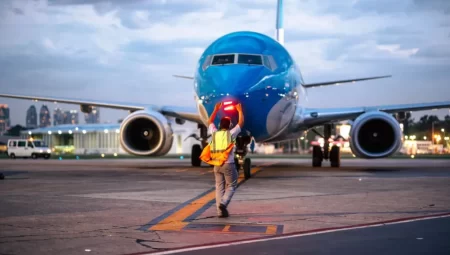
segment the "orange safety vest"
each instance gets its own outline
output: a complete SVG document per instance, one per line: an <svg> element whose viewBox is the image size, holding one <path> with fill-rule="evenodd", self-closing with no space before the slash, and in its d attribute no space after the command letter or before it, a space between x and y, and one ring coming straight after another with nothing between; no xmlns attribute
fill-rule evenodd
<svg viewBox="0 0 450 255"><path fill-rule="evenodd" d="M204 162L208 164L218 166L222 166L228 158L230 153L234 147L235 142L231 138L231 134L229 130L221 130L213 133L211 142L204 148L199 158Z"/></svg>

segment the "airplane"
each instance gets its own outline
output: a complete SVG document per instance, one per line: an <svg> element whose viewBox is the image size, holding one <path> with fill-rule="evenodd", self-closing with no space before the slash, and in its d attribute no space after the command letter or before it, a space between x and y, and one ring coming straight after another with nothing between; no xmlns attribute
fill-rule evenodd
<svg viewBox="0 0 450 255"><path fill-rule="evenodd" d="M126 110L130 111L120 126L120 143L123 149L130 154L142 156L161 156L167 154L173 142L171 125L167 118L175 118L176 124L182 124L188 121L198 123L201 144L193 145L191 153L191 164L196 167L201 165L200 154L208 142L208 119L216 103L222 102L223 106L216 119L215 125L221 117L226 115L232 117L235 124L237 116L234 105L238 103L242 105L245 121L237 140L235 153L236 157L235 162L239 170L243 170L246 179L250 178L251 161L246 156L246 148L252 136L257 143L271 143L296 139L306 131L320 126L324 127L323 137L325 142L323 148L317 145L313 146L312 159L312 167L321 167L324 160L329 161L331 167L340 167L340 151L338 146L329 146L329 141L334 123L346 120L351 120L350 144L353 154L358 157L371 159L388 157L400 150L402 143L402 134L399 122L408 112L450 107L450 101L396 105L366 106L343 108L310 108L306 107L307 93L310 88L391 77L391 75L313 83L305 83L298 66L284 46L283 9L283 0L277 0L276 38L252 31L239 31L226 34L212 42L204 51L199 59L193 76L173 75L178 78L193 80L195 107L190 108L165 105L160 106L147 104L111 102L39 96L0 94L0 97L78 104L82 112L87 113L92 112L92 106Z"/></svg>

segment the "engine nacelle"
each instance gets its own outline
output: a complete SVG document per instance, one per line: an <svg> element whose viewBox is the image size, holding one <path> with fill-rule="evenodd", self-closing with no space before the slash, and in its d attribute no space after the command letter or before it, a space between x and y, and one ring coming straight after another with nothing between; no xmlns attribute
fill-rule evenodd
<svg viewBox="0 0 450 255"><path fill-rule="evenodd" d="M387 157L399 151L402 145L402 133L398 122L394 117L384 112L367 112L356 118L352 125L350 132L350 145L353 153L357 156L363 158L378 158Z"/></svg>
<svg viewBox="0 0 450 255"><path fill-rule="evenodd" d="M81 112L89 114L90 113L93 111L93 106L89 105L85 105L84 104L80 105L80 110Z"/></svg>
<svg viewBox="0 0 450 255"><path fill-rule="evenodd" d="M171 148L173 140L173 131L168 121L161 113L154 111L148 111L143 110L137 111L129 115L122 121L120 131L120 141L122 148L130 154L142 156L159 156L167 154Z"/></svg>

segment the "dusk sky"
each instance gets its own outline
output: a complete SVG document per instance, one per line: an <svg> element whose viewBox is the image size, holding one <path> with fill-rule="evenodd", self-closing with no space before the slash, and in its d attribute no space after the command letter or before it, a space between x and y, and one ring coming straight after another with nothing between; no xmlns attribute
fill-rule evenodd
<svg viewBox="0 0 450 255"><path fill-rule="evenodd" d="M145 103L161 105L195 106L192 81L174 78L172 74L191 75L203 50L214 40L227 33L244 30L250 30L275 36L276 0L213 1L209 0L43 0L0 0L0 93L7 93ZM450 101L450 0L285 0L285 45L297 63L307 83L331 80L393 74L392 78L335 86L316 88L309 91L308 107L341 107L440 101ZM0 98L0 102L10 106L12 124L25 124L26 109L31 105L30 101ZM101 108L101 121L115 122L128 112ZM450 113L448 108L431 113L443 116ZM65 109L79 109L79 105L57 105ZM427 112L416 112L413 117L421 116ZM34 103L39 111L42 103ZM50 111L56 106L49 102ZM80 113L80 124L85 122Z"/></svg>

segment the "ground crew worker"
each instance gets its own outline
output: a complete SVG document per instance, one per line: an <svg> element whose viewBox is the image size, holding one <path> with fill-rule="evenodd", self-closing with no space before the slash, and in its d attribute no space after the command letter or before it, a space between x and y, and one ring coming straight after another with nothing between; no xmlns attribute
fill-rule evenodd
<svg viewBox="0 0 450 255"><path fill-rule="evenodd" d="M241 104L235 105L235 107L239 114L238 124L232 128L231 118L227 117L223 117L220 121L219 131L214 124L214 120L218 111L221 107L223 103L217 103L209 120L209 130L212 135L212 138L210 148L212 160L219 158L224 161L222 165L214 165L214 169L216 189L216 201L217 213L219 217L228 217L229 215L227 207L231 200L237 186L238 173L234 161L234 142L237 136L240 132L244 121ZM224 159L220 157L228 157Z"/></svg>

